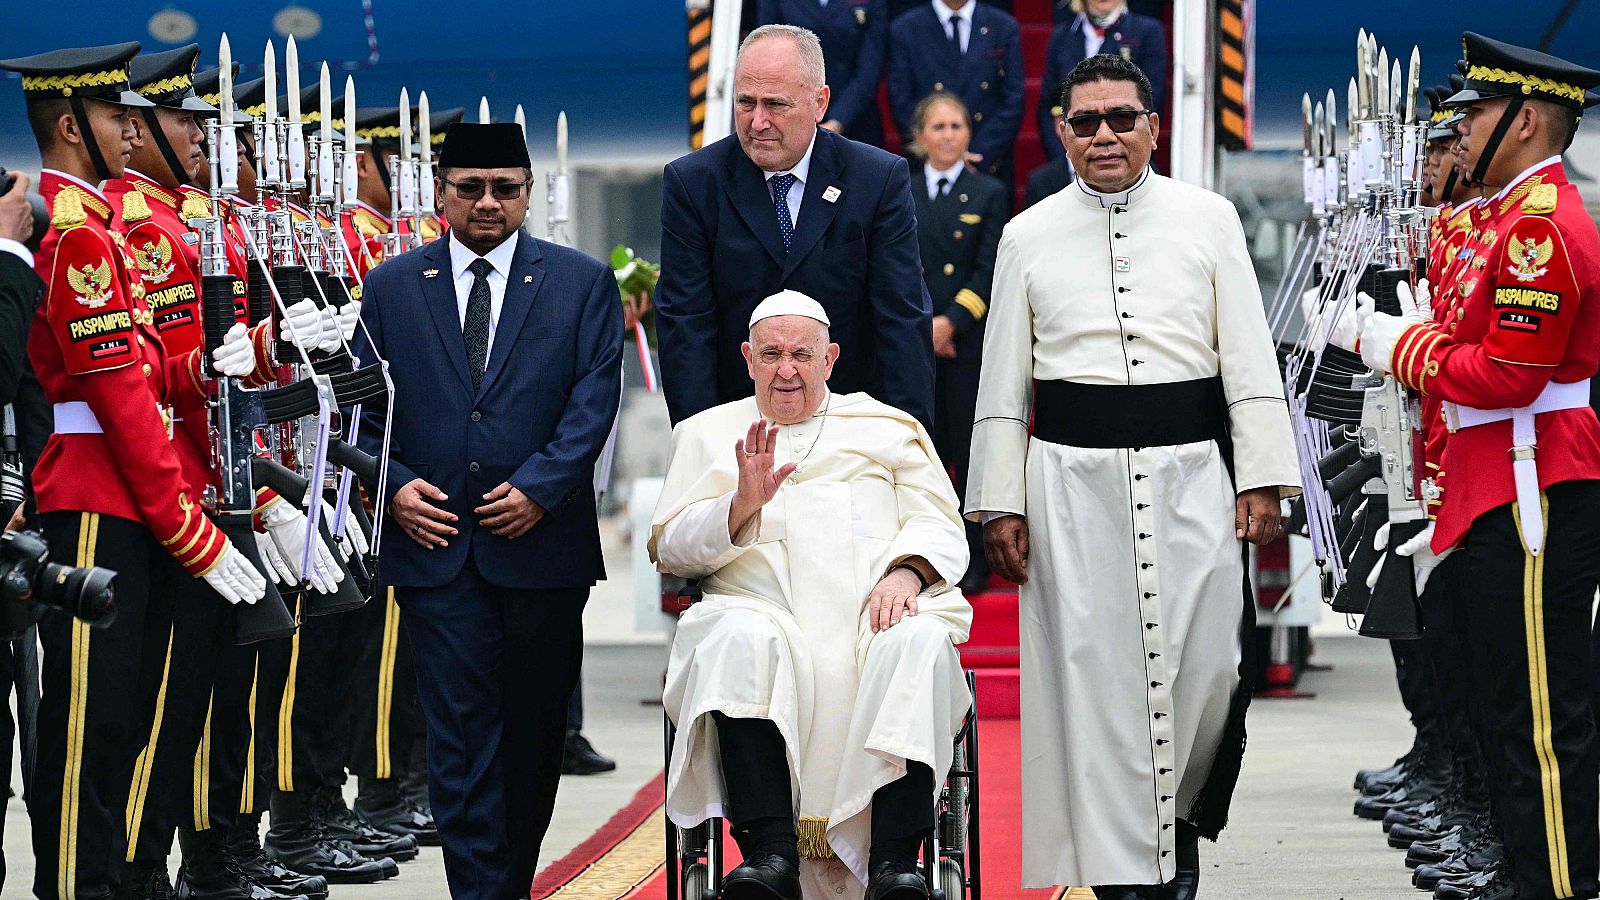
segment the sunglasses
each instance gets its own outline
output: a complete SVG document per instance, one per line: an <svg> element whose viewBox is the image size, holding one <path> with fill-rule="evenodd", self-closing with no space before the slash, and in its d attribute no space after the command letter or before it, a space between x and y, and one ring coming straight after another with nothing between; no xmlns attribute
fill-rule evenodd
<svg viewBox="0 0 1600 900"><path fill-rule="evenodd" d="M1130 132L1134 127L1139 117L1151 113L1151 110L1141 109L1139 110L1118 110L1101 114L1084 114L1070 117L1065 120L1076 137L1083 138L1093 137L1098 131L1102 122L1106 123L1114 133L1122 134Z"/></svg>
<svg viewBox="0 0 1600 900"><path fill-rule="evenodd" d="M482 199L486 190L490 191L494 199L503 201L516 200L531 183L531 179L521 182L500 180L489 182L478 179L469 179L457 182L445 179L444 183L454 188L460 198L470 200Z"/></svg>

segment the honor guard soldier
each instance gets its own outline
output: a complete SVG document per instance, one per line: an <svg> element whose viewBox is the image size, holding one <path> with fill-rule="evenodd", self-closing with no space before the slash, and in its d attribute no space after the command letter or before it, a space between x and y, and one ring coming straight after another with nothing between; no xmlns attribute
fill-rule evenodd
<svg viewBox="0 0 1600 900"><path fill-rule="evenodd" d="M37 730L39 761L30 790L38 898L109 897L121 884L127 821L149 797L138 789L151 761L140 759L156 725L157 694L169 662L174 596L190 578L201 578L230 602L255 602L265 594L265 579L206 516L172 445L170 399L189 375L162 347L137 269L111 225L112 209L98 184L123 175L134 135L128 108L152 105L129 89L127 65L140 46L128 43L0 61L0 67L20 74L29 118L43 159L40 188L52 214L36 259L36 269L48 286L29 339L29 357L55 410L55 429L34 471L34 491L54 560L68 565L101 565L117 571L117 618L107 626L91 630L83 621L48 615L38 624L45 655ZM124 889L133 896L149 896L158 873L132 872Z"/></svg>
<svg viewBox="0 0 1600 900"><path fill-rule="evenodd" d="M972 132L968 109L957 95L940 91L924 99L913 114L914 146L925 162L912 176L923 274L933 306L932 330L936 363L935 411L933 437L940 458L952 467L957 495L964 497L979 379L985 322L998 244L1008 216L1007 186L993 177L968 171L964 160ZM970 553L969 569L959 584L963 591L980 591L988 581L989 569L983 553L982 529L978 523L965 523Z"/></svg>
<svg viewBox="0 0 1600 900"><path fill-rule="evenodd" d="M1463 577L1475 590L1463 616L1478 703L1479 739L1489 762L1491 796L1507 842L1505 860L1470 896L1487 900L1520 900L1596 896L1600 852L1597 751L1592 701L1591 608L1600 573L1600 425L1590 404L1590 382L1600 367L1600 237L1562 163L1590 89L1600 84L1600 73L1550 56L1469 33L1465 36L1466 86L1447 102L1464 110L1459 130L1465 165L1489 193L1477 254L1454 284L1441 285L1430 317L1425 298L1403 317L1373 314L1362 328L1361 352L1368 364L1394 374L1406 387L1441 401L1450 428L1442 468L1473 475L1454 480L1431 528L1431 554L1466 553ZM1420 549L1416 563L1424 568L1436 560Z"/></svg>
<svg viewBox="0 0 1600 900"><path fill-rule="evenodd" d="M129 819L130 861L153 869L165 862L177 826L184 859L176 889L194 900L287 897L326 889L325 882L272 871L260 853L229 855L225 844L237 818L250 732L250 695L254 679L255 645L235 646L233 615L209 593L179 591L168 676L160 692L163 726L149 745L151 798L144 821ZM198 361L204 342L200 301L200 238L187 221L210 216L209 198L181 192L206 166L199 118L217 111L194 94L192 74L200 52L197 44L133 58L129 68L133 91L156 105L138 110L132 156L124 177L107 183L107 191L168 354ZM220 483L212 451L207 405L210 389L195 365L174 401L174 444L189 485L204 489ZM249 330L234 323L231 345L240 361L227 370L252 388L267 385L274 374L263 349L271 331L264 322ZM299 566L306 516L264 489L258 513L281 553Z"/></svg>
<svg viewBox="0 0 1600 900"><path fill-rule="evenodd" d="M357 138L367 145L358 162L358 206L352 213L354 224L360 235L376 247L369 270L383 260L381 238L394 230L395 226L391 219L393 200L388 161L399 149L400 132L398 107L357 109L356 118Z"/></svg>

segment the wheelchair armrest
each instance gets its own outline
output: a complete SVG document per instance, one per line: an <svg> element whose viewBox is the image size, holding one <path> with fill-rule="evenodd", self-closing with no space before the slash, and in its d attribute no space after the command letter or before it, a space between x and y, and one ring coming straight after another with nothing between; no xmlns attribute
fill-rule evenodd
<svg viewBox="0 0 1600 900"><path fill-rule="evenodd" d="M694 603L702 599L703 592L697 579L681 579L674 576L667 576L662 579L661 611L671 615L681 615ZM674 582L678 583L674 590Z"/></svg>

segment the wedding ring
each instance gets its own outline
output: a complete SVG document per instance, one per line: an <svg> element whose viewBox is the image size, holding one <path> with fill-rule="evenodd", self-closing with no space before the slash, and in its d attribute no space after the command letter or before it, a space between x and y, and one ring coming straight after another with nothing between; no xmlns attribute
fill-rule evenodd
<svg viewBox="0 0 1600 900"><path fill-rule="evenodd" d="M414 525L414 532L418 534L422 534L424 530L421 525Z"/></svg>

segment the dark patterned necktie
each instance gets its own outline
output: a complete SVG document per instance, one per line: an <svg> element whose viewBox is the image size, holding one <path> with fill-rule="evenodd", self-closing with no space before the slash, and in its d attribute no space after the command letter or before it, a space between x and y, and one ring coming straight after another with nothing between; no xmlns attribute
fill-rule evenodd
<svg viewBox="0 0 1600 900"><path fill-rule="evenodd" d="M463 330L468 356L469 368L475 393L480 389L488 355L490 331L491 295L487 277L494 267L485 258L477 258L468 267L474 278L469 294Z"/></svg>
<svg viewBox="0 0 1600 900"><path fill-rule="evenodd" d="M785 173L773 176L769 181L772 192L782 239L785 249L789 248L793 237L794 227L787 197L789 191L798 178L794 175Z"/></svg>

